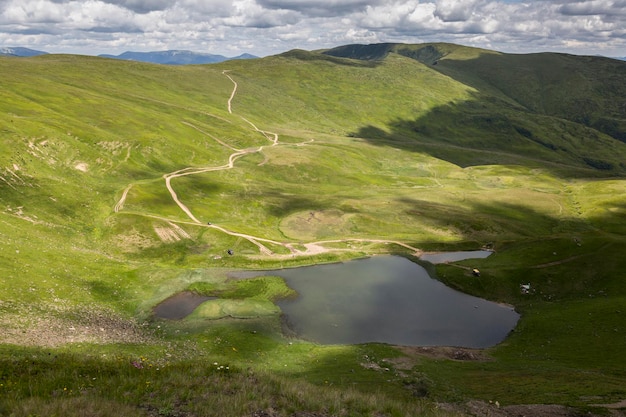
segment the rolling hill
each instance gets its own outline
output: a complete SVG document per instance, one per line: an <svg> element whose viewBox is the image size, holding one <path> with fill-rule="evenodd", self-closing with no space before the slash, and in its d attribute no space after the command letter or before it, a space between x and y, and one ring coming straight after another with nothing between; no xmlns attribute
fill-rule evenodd
<svg viewBox="0 0 626 417"><path fill-rule="evenodd" d="M406 45L348 45L325 51L291 51L271 57L191 66L164 66L94 57L49 54L17 60L0 56L0 251L0 321L3 331L0 349L0 413L19 416L42 414L142 415L454 415L471 412L472 399L495 413L491 400L508 407L545 403L600 413L626 399L624 312L626 308L626 192L626 61L555 54L511 55L448 44ZM178 322L154 319L151 309L170 295L189 289L220 297L225 294L250 311L285 290L272 277L241 288L228 279L230 270L269 269L339 261L381 253L394 253L414 259L418 252L486 247L496 250L488 259L430 267L439 279L458 290L515 306L523 319L503 344L478 353L461 350L401 348L383 345L323 346L282 335L280 315L274 313L246 319L195 316ZM532 283L533 294L520 293L519 283ZM480 278L467 272L480 266Z"/></svg>
<svg viewBox="0 0 626 417"><path fill-rule="evenodd" d="M448 136L456 143L460 136L466 136L466 140L479 142L479 148L487 146L500 149L512 147L515 154L525 153L524 147L534 155L541 154L555 161L563 161L573 158L597 169L625 168L618 160L610 161L591 156L595 147L607 150L613 147L596 134L601 133L621 142L626 142L626 128L624 102L622 98L626 92L626 83L623 76L624 66L622 62L602 57L584 57L561 54L530 54L524 55L504 54L465 48L447 44L412 45L383 44L379 45L350 45L323 52L329 55L376 62L393 54L408 57L429 66L444 75L474 88L476 92L471 100L437 108L429 114L413 120L398 121L394 127L398 135L409 136L414 132L417 139L430 138L439 141ZM573 135L588 138L589 142L579 142L576 149L572 148L571 128L580 131ZM502 139L486 144L481 138L498 133Z"/></svg>

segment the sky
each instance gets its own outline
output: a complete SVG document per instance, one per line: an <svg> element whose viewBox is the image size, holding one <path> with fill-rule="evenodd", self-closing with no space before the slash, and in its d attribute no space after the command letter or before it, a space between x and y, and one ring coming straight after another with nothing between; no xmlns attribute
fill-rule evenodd
<svg viewBox="0 0 626 417"><path fill-rule="evenodd" d="M550 52L626 57L626 0L318 0L0 0L0 47L25 47L53 53L66 53L90 55L173 50L182 50L223 55L230 57L245 53L261 56L273 55L293 49L317 50L353 43L366 44L384 42L418 43L433 42L448 42L511 53Z"/></svg>

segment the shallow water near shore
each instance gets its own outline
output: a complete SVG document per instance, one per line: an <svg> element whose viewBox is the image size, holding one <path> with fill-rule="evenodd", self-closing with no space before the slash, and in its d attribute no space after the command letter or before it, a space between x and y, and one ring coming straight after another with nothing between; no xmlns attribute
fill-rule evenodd
<svg viewBox="0 0 626 417"><path fill-rule="evenodd" d="M153 310L154 317L173 320L181 319L192 313L195 309L197 307L204 302L216 298L204 296L189 291L185 291L174 295L161 302Z"/></svg>

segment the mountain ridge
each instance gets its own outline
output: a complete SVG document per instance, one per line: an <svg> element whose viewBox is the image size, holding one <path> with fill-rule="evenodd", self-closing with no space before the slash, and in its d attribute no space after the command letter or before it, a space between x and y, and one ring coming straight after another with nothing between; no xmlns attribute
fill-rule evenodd
<svg viewBox="0 0 626 417"><path fill-rule="evenodd" d="M228 57L221 55L194 52L187 50L168 50L166 51L138 52L128 51L118 55L102 54L98 57L125 60L129 60L154 63L168 65L184 65L207 64L218 63L230 60L245 59L254 59L259 57L245 53L235 57Z"/></svg>
<svg viewBox="0 0 626 417"><path fill-rule="evenodd" d="M107 54L101 54L96 56L105 58L155 63L169 65L180 65L203 64L225 62L223 61L242 59L255 59L259 57L248 53L244 53L234 57L228 57L217 54L202 53L185 50L168 50L164 51L139 52L127 51L119 55ZM48 55L48 52L21 47L4 47L0 49L0 56L31 57L42 55ZM84 55L88 57L93 55Z"/></svg>
<svg viewBox="0 0 626 417"><path fill-rule="evenodd" d="M40 51L28 48L20 47L2 47L0 50L0 56L8 56L25 57L29 57L41 55L48 54L48 52Z"/></svg>

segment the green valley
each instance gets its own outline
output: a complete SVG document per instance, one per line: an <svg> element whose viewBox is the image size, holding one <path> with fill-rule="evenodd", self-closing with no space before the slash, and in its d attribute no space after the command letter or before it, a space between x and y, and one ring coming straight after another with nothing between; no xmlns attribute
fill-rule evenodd
<svg viewBox="0 0 626 417"><path fill-rule="evenodd" d="M405 45L348 45L326 51L293 51L266 58L206 65L168 66L72 55L45 55L29 58L0 58L0 415L163 416L370 416L539 415L624 414L626 394L626 150L626 61L555 54L511 55L447 44ZM379 344L323 346L287 334L275 299L294 295L280 278L269 276L237 281L229 278L233 271L264 270L343 261L379 254L401 255L417 262L421 252L484 249L495 250L489 258L426 266L436 278L459 291L514 306L522 318L503 343L480 351L451 347L401 347ZM181 320L156 319L151 309L182 290L220 298ZM530 284L532 292L520 291L520 284Z"/></svg>

